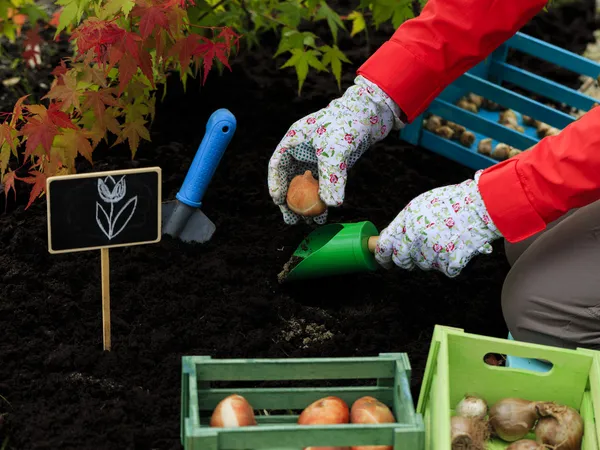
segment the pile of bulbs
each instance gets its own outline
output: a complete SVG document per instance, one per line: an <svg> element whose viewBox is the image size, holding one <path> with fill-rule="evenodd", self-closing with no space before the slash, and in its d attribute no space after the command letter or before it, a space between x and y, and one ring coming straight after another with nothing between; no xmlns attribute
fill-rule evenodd
<svg viewBox="0 0 600 450"><path fill-rule="evenodd" d="M451 418L451 434L452 450L484 450L488 439L493 436L510 443L506 450L545 450L549 449L566 450L580 450L583 436L583 420L574 408L553 402L533 401L517 398L505 398L498 401L488 410L488 405L484 399L474 396L465 396L456 406L456 415ZM525 437L533 431L535 435L535 440Z"/></svg>

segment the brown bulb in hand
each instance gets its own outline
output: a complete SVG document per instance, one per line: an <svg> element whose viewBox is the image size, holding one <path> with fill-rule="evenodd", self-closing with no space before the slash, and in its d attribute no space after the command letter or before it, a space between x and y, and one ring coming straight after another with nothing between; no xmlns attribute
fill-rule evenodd
<svg viewBox="0 0 600 450"><path fill-rule="evenodd" d="M319 196L319 183L312 175L311 171L307 170L303 175L299 175L292 179L289 185L287 195L287 204L290 210L302 216L309 217L317 216L325 212L327 205L323 202Z"/></svg>

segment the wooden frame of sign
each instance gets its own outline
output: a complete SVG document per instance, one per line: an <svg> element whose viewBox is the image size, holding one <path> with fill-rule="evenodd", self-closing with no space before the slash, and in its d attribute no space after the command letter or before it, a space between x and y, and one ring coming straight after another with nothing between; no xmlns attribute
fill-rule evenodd
<svg viewBox="0 0 600 450"><path fill-rule="evenodd" d="M162 172L160 167L118 170L49 177L46 182L48 249L51 254L69 253L101 249L101 257L103 341L105 350L110 351L111 347L110 322L110 297L109 248L149 244L160 242L162 235Z"/></svg>

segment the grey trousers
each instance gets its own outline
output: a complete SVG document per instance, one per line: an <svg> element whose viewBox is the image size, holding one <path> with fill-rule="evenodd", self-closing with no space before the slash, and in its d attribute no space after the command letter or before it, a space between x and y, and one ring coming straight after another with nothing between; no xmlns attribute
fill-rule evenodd
<svg viewBox="0 0 600 450"><path fill-rule="evenodd" d="M511 268L504 283L502 293L502 310L507 325L515 340L567 348L577 348L600 349L600 200L585 207L573 210L552 223L543 231L523 241L513 244L505 242L505 249Z"/></svg>

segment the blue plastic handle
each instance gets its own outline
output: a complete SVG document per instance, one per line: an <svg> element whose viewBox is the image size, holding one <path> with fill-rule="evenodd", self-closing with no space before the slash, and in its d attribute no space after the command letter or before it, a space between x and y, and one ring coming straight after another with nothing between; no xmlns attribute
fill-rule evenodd
<svg viewBox="0 0 600 450"><path fill-rule="evenodd" d="M192 162L182 186L176 196L177 200L191 207L199 208L202 203L201 201L208 186L220 161L235 132L237 123L235 118L231 112L225 108L221 108L214 112L210 117L207 123L204 137Z"/></svg>

